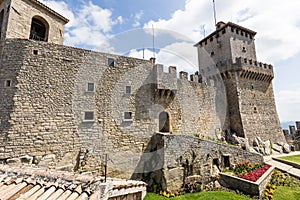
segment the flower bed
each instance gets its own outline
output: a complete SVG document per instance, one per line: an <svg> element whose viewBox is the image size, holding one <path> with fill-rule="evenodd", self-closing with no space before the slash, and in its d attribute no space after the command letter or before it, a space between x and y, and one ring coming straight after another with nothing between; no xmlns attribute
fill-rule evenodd
<svg viewBox="0 0 300 200"><path fill-rule="evenodd" d="M271 177L272 171L273 173L274 168L269 165L265 164L260 164L252 165L249 163L245 163L241 164L237 164L235 168L234 173L220 173L220 183L225 187L227 187L238 190L246 194L257 196L261 196L267 185Z"/></svg>
<svg viewBox="0 0 300 200"><path fill-rule="evenodd" d="M255 182L257 180L271 167L271 166L267 164L265 165L261 168L256 169L245 174L238 175L238 177L251 181Z"/></svg>

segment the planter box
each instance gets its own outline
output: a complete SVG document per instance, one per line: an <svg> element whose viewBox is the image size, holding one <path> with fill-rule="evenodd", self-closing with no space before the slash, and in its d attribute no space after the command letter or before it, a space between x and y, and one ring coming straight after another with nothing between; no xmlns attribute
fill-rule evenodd
<svg viewBox="0 0 300 200"><path fill-rule="evenodd" d="M271 166L256 182L249 181L235 176L230 175L226 173L220 173L220 183L222 186L241 191L242 192L249 195L256 196L261 196L271 178L272 173L275 168Z"/></svg>

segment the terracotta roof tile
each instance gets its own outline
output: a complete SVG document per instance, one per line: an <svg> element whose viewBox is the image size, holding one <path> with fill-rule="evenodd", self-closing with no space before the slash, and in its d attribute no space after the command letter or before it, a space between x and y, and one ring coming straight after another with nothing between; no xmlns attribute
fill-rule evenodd
<svg viewBox="0 0 300 200"><path fill-rule="evenodd" d="M72 200L99 199L100 197L98 193L100 184L105 187L109 185L111 190L118 190L135 187L146 186L144 182L118 179L112 179L108 178L107 180L109 184L104 183L104 177L95 177L91 175L76 174L71 172L51 171L51 170L28 167L17 167L13 168L5 165L0 165L0 194L1 200L15 199L22 200L52 200L56 199L65 200Z"/></svg>

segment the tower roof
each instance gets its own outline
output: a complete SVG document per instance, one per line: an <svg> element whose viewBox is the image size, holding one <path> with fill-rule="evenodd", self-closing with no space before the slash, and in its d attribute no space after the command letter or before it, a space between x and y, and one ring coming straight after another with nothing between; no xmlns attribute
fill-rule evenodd
<svg viewBox="0 0 300 200"><path fill-rule="evenodd" d="M31 2L37 5L38 6L42 7L44 9L57 17L62 20L65 24L69 22L69 19L66 18L57 12L50 8L44 4L37 0L28 0Z"/></svg>
<svg viewBox="0 0 300 200"><path fill-rule="evenodd" d="M245 32L246 33L247 33L253 37L256 35L256 32L247 28L241 26L231 22L225 23L221 21L222 22L218 22L216 26L217 28L217 30L213 32L209 35L194 45L195 46L197 46L206 40L212 37L223 30L228 27L236 28L237 29Z"/></svg>

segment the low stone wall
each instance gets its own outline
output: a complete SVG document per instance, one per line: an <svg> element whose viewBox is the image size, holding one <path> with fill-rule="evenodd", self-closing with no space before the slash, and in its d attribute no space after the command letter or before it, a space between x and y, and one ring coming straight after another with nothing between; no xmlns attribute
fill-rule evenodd
<svg viewBox="0 0 300 200"><path fill-rule="evenodd" d="M198 177L196 181L204 187L210 183L218 180L218 175L221 170L231 166L233 164L242 163L244 162L259 163L263 162L263 157L259 154L249 152L233 146L210 141L202 140L198 138L185 135L180 135L156 133L151 139L140 161L132 178L142 180L148 183L148 188L151 192L155 188L159 188L159 190L164 190L179 191L186 183L188 177L196 175Z"/></svg>
<svg viewBox="0 0 300 200"><path fill-rule="evenodd" d="M220 173L220 184L225 187L231 188L237 190L242 191L243 193L255 196L261 196L271 178L272 173L275 168L274 167L270 167L256 182L249 181L235 176L230 175L226 173Z"/></svg>

